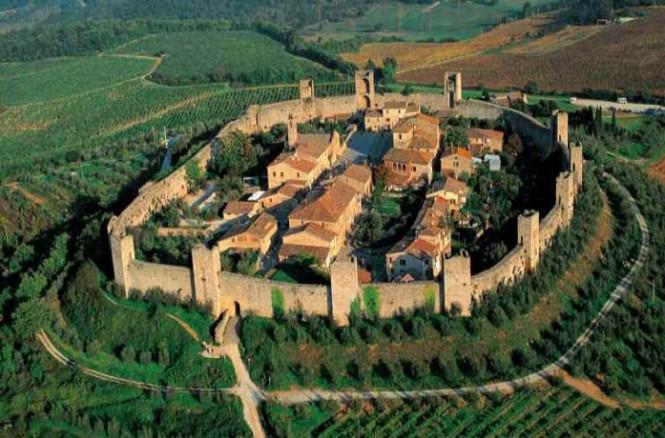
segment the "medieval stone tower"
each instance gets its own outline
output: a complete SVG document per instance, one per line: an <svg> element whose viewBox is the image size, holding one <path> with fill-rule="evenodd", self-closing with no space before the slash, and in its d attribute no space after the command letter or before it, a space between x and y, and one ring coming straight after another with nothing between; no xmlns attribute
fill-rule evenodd
<svg viewBox="0 0 665 438"><path fill-rule="evenodd" d="M443 79L443 92L446 103L449 108L454 108L456 104L462 101L462 74L459 72L445 72Z"/></svg>
<svg viewBox="0 0 665 438"><path fill-rule="evenodd" d="M298 137L298 126L296 118L293 114L289 114L288 122L287 127L287 145L290 150L296 145Z"/></svg>
<svg viewBox="0 0 665 438"><path fill-rule="evenodd" d="M211 303L213 315L219 315L222 310L219 298L220 285L219 280L219 274L221 270L221 263L219 253L215 248L210 249L204 244L199 244L192 249L193 280L196 297L195 301L199 303Z"/></svg>
<svg viewBox="0 0 665 438"><path fill-rule="evenodd" d="M132 235L118 235L110 230L109 236L115 281L121 286L126 296L131 287L131 276L129 270L129 264L134 260L135 256L134 241ZM113 222L118 219L114 217L109 224L109 229L112 229Z"/></svg>
<svg viewBox="0 0 665 438"><path fill-rule="evenodd" d="M315 96L314 81L311 79L306 79L299 82L299 95L301 100L313 100Z"/></svg>
<svg viewBox="0 0 665 438"><path fill-rule="evenodd" d="M567 151L569 143L569 128L568 113L561 111L555 111L552 117L551 124L552 138L553 146L560 145Z"/></svg>
<svg viewBox="0 0 665 438"><path fill-rule="evenodd" d="M540 238L539 215L538 211L528 210L518 217L518 244L522 246L525 257L525 267L526 271L530 271L536 269L539 261L540 251Z"/></svg>
<svg viewBox="0 0 665 438"><path fill-rule="evenodd" d="M575 181L572 173L568 172L563 172L556 178L556 196L557 204L561 210L561 221L564 226L567 226L571 221L573 217L575 194Z"/></svg>
<svg viewBox="0 0 665 438"><path fill-rule="evenodd" d="M583 180L583 164L584 160L583 155L583 149L582 144L578 143L570 147L570 170L574 177L575 185L577 191L582 186Z"/></svg>
<svg viewBox="0 0 665 438"><path fill-rule="evenodd" d="M371 70L364 70L362 71L357 71L355 75L355 84L357 108L363 110L372 107L375 101L374 76L374 72Z"/></svg>
<svg viewBox="0 0 665 438"><path fill-rule="evenodd" d="M339 258L331 264L330 275L331 282L330 287L330 297L329 302L331 307L328 311L338 325L349 325L348 316L352 302L359 296L358 270L356 258L345 259Z"/></svg>
<svg viewBox="0 0 665 438"><path fill-rule="evenodd" d="M473 292L471 278L471 261L469 255L463 251L459 255L444 259L443 269L444 271L443 279L444 285L444 307L446 311L450 311L454 307L459 307L462 316L469 316L471 313L472 300Z"/></svg>

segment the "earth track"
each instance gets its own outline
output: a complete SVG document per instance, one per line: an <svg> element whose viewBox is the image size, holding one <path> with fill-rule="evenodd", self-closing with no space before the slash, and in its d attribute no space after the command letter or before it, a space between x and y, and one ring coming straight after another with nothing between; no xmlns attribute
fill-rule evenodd
<svg viewBox="0 0 665 438"><path fill-rule="evenodd" d="M167 392L213 392L234 394L242 399L244 416L255 437L263 437L265 433L259 419L258 408L260 402L265 401L287 404L297 404L328 400L346 402L355 400L396 399L409 399L461 395L472 393L485 394L496 392L510 394L519 388L547 382L551 377L561 377L564 369L588 342L595 331L616 304L628 294L633 281L646 262L650 252L650 234L647 223L640 211L635 200L626 188L619 183L613 176L605 173L605 177L618 186L623 195L627 199L640 228L641 236L641 243L638 255L627 274L623 277L599 312L586 329L566 352L554 362L533 373L512 380L465 387L422 390L398 390L364 391L350 390L332 391L313 389L298 389L283 391L266 391L259 388L254 384L240 356L239 345L236 331L237 321L233 324L228 344L221 347L221 352L230 357L235 369L238 383L235 387L225 389L181 387L156 385L110 375L90 369L68 358L54 346L43 329L37 333L37 338L52 357L60 363L71 368L77 368L83 373L94 378L110 382L152 391Z"/></svg>

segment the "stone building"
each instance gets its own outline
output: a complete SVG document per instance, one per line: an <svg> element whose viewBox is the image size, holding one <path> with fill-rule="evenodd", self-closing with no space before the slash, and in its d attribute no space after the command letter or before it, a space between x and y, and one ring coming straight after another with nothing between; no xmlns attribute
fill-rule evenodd
<svg viewBox="0 0 665 438"><path fill-rule="evenodd" d="M392 148L383 156L384 166L386 171L385 186L390 190L403 190L409 186L423 181L427 183L431 182L433 176L432 157L430 153L415 149L404 149Z"/></svg>
<svg viewBox="0 0 665 438"><path fill-rule="evenodd" d="M235 219L243 217L250 218L258 214L261 210L261 206L255 202L247 201L229 201L226 205L223 211L223 219L228 220Z"/></svg>
<svg viewBox="0 0 665 438"><path fill-rule="evenodd" d="M473 156L481 156L488 152L493 153L499 153L503 150L504 132L490 129L471 128L468 133L469 143L469 148Z"/></svg>
<svg viewBox="0 0 665 438"><path fill-rule="evenodd" d="M216 244L216 249L220 252L228 250L253 250L258 252L262 255L267 254L271 246L278 229L276 218L265 212L259 215L256 219L249 223L242 225L235 229L225 234Z"/></svg>
<svg viewBox="0 0 665 438"><path fill-rule="evenodd" d="M268 181L268 188L272 189L280 186L288 181L299 181L310 187L322 173L333 165L345 151L346 144L335 130L332 134L298 134L297 129L292 127L293 121L289 122L288 149L283 152L267 167Z"/></svg>
<svg viewBox="0 0 665 438"><path fill-rule="evenodd" d="M449 204L443 198L437 197L427 199L417 218L412 230L386 254L386 272L390 281L402 281L406 278L416 281L437 278L441 273L442 269L443 257L451 253L451 233L447 219L450 214Z"/></svg>
<svg viewBox="0 0 665 438"><path fill-rule="evenodd" d="M286 232L282 238L282 245L279 251L279 261L282 262L292 257L304 254L313 256L320 261L323 267L328 268L341 248L339 238L334 232L330 231L315 223L311 222L297 227L291 228Z"/></svg>
<svg viewBox="0 0 665 438"><path fill-rule="evenodd" d="M418 105L404 101L389 101L384 103L381 107L369 110L365 113L364 120L365 130L371 132L378 132L392 130L402 119L414 116L420 113L420 108Z"/></svg>
<svg viewBox="0 0 665 438"><path fill-rule="evenodd" d="M372 171L367 165L351 164L342 174L338 176L338 180L353 188L364 196L369 196L372 191Z"/></svg>
<svg viewBox="0 0 665 438"><path fill-rule="evenodd" d="M463 174L471 175L474 169L473 158L470 151L468 149L460 147L453 147L445 151L440 161L441 172L443 176L448 177L458 178Z"/></svg>

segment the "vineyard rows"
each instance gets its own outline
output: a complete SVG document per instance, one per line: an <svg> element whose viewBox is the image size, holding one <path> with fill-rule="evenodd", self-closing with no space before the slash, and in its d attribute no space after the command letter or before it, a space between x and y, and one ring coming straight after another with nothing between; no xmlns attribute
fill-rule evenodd
<svg viewBox="0 0 665 438"><path fill-rule="evenodd" d="M665 413L653 410L610 409L572 390L554 388L542 393L520 391L509 398L494 402L489 399L473 402L463 402L459 400L446 400L409 402L381 408L369 413L356 409L332 417L311 431L312 435L330 438L365 436L399 437L404 436L453 436L476 437L531 436L609 436L617 437L656 436L663 433L663 424Z"/></svg>
<svg viewBox="0 0 665 438"><path fill-rule="evenodd" d="M297 98L297 85L232 89L219 85L210 85L183 87L165 87L137 80L100 91L45 105L9 108L0 118L0 175L33 163L35 159L47 160L74 151L102 148L117 140L130 139L166 128L177 129L197 125L211 129L241 115L250 104L262 104ZM348 82L321 85L318 89L325 95L347 94L352 91L352 84Z"/></svg>

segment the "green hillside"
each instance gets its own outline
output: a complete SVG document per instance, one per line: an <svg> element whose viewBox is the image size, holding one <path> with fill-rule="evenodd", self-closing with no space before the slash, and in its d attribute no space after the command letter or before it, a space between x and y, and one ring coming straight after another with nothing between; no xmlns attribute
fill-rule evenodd
<svg viewBox="0 0 665 438"><path fill-rule="evenodd" d="M320 80L331 80L335 77L334 73L320 65L305 59L287 53L282 45L266 36L251 31L202 31L200 32L182 32L154 35L140 39L121 48L115 53L151 55L165 55L163 62L151 77L158 82L168 84L179 84L209 82L231 82L251 85L294 82L305 77L311 77Z"/></svg>

